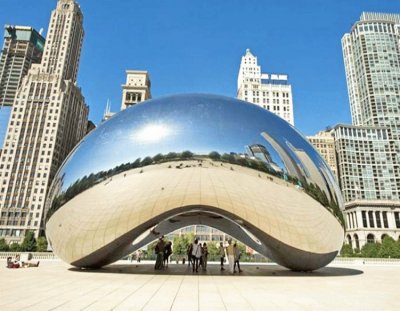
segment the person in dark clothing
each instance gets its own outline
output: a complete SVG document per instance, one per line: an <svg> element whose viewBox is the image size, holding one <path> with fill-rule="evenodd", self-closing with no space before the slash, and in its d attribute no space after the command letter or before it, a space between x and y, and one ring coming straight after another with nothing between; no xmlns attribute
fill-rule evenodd
<svg viewBox="0 0 400 311"><path fill-rule="evenodd" d="M163 261L164 267L168 267L169 257L172 253L172 245L171 241L168 241L165 246L164 251L164 256Z"/></svg>
<svg viewBox="0 0 400 311"><path fill-rule="evenodd" d="M193 245L193 244L189 244L187 248L188 265L189 268L192 262L193 265L192 255Z"/></svg>
<svg viewBox="0 0 400 311"><path fill-rule="evenodd" d="M164 236L161 236L155 248L156 260L155 267L153 267L157 270L159 270L163 268L163 261L165 244L164 239L163 241Z"/></svg>

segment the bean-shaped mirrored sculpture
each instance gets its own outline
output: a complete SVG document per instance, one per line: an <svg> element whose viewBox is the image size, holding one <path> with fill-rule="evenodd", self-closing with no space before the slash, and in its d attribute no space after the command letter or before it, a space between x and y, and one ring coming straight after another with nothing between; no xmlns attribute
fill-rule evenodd
<svg viewBox="0 0 400 311"><path fill-rule="evenodd" d="M69 155L57 173L51 186L46 204L46 234L54 251L60 258L74 266L96 268L113 262L156 239L177 229L194 224L203 224L220 230L239 240L261 254L292 270L304 271L317 269L326 265L333 260L342 246L344 235L343 204L340 190L332 173L317 151L296 129L279 117L253 104L227 97L201 94L185 94L150 100L136 105L117 114L86 136Z"/></svg>

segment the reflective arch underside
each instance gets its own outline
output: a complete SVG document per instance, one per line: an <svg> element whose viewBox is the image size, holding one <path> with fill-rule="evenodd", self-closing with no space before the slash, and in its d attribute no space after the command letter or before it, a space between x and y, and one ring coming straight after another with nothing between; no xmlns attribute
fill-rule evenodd
<svg viewBox="0 0 400 311"><path fill-rule="evenodd" d="M195 224L204 224L221 230L245 243L260 253L293 270L313 270L324 266L335 257L343 239L343 229L337 219L323 206L292 184L248 168L224 163L210 159L202 162L202 166L196 166L197 161L193 160L184 161L184 169L177 169L170 163L151 165L143 169L134 169L114 176L79 194L54 213L46 225L55 252L66 261L77 267L100 267L115 261L157 238L149 232L153 228L162 235L185 226ZM141 240L131 244L140 236Z"/></svg>

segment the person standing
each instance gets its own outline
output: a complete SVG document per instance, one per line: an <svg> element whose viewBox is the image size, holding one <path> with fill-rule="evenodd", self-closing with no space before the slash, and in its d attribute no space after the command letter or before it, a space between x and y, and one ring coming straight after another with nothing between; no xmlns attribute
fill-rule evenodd
<svg viewBox="0 0 400 311"><path fill-rule="evenodd" d="M207 269L208 252L208 248L206 242L203 243L202 252L202 267L205 272Z"/></svg>
<svg viewBox="0 0 400 311"><path fill-rule="evenodd" d="M239 273L243 272L242 271L240 268L240 263L239 263L241 255L240 249L239 248L236 242L235 242L233 246L234 248L234 267L233 269L235 274L236 272L236 265L237 265Z"/></svg>
<svg viewBox="0 0 400 311"><path fill-rule="evenodd" d="M225 270L224 267L225 253L225 249L222 241L221 243L220 241L219 252L221 264L221 271Z"/></svg>
<svg viewBox="0 0 400 311"><path fill-rule="evenodd" d="M188 265L189 268L192 262L193 265L192 255L193 245L193 243L190 243L187 248Z"/></svg>
<svg viewBox="0 0 400 311"><path fill-rule="evenodd" d="M164 251L164 259L163 257L164 264L163 262L165 268L166 265L168 267L169 258L172 253L172 242L170 241L168 241L165 246Z"/></svg>
<svg viewBox="0 0 400 311"><path fill-rule="evenodd" d="M198 272L199 261L200 259L202 250L201 249L201 244L198 243L198 239L196 238L194 241L192 251L192 256L193 260L192 265L193 269L191 270Z"/></svg>
<svg viewBox="0 0 400 311"><path fill-rule="evenodd" d="M155 269L158 270L162 269L163 267L163 260L165 244L163 239L164 237L165 236L161 236L155 248L156 258Z"/></svg>
<svg viewBox="0 0 400 311"><path fill-rule="evenodd" d="M234 246L232 244L232 239L229 239L228 241L227 252L229 266L229 270L233 275L234 271Z"/></svg>

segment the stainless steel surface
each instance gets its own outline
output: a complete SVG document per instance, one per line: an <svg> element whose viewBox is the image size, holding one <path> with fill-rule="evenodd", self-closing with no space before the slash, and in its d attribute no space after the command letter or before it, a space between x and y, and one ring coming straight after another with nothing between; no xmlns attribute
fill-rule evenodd
<svg viewBox="0 0 400 311"><path fill-rule="evenodd" d="M74 149L57 174L51 187L46 212L46 232L55 253L68 263L84 267L98 267L114 261L164 234L188 225L201 223L220 229L244 242L259 252L294 270L314 270L327 264L335 257L343 242L344 230L341 194L334 177L316 150L292 126L273 114L254 105L235 99L211 95L190 94L173 96L147 101L119 113L93 131Z"/></svg>

